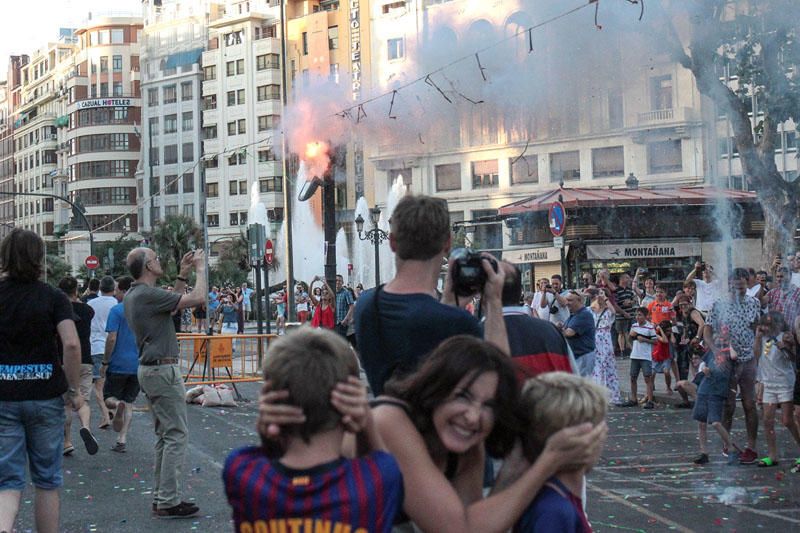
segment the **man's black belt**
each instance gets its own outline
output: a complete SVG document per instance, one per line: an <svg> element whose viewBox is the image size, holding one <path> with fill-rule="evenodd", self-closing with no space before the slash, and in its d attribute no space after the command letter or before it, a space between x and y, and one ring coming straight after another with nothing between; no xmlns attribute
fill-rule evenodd
<svg viewBox="0 0 800 533"><path fill-rule="evenodd" d="M153 361L140 362L139 364L143 366L152 366L165 365L178 364L179 361L178 358L161 358L163 359L151 360Z"/></svg>

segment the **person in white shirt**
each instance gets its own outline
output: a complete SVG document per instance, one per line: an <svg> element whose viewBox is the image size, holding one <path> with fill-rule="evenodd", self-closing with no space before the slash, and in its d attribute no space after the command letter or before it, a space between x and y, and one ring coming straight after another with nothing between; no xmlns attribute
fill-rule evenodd
<svg viewBox="0 0 800 533"><path fill-rule="evenodd" d="M549 311L549 321L557 326L561 328L570 316L570 312L567 303L566 296L570 293L564 287L561 275L556 274L551 277L550 288L546 289L548 296L547 303ZM542 308L540 304L536 311Z"/></svg>
<svg viewBox="0 0 800 533"><path fill-rule="evenodd" d="M541 278L537 284L537 289L533 296L531 307L532 315L546 321L549 321L550 315L550 309L553 299L553 295L548 292L547 288L550 284L548 278ZM541 302L545 302L543 307Z"/></svg>
<svg viewBox="0 0 800 533"><path fill-rule="evenodd" d="M91 325L91 334L90 339L93 364L93 380L95 396L95 400L98 405L101 416L99 427L103 429L110 427L109 411L104 402L103 389L105 381L100 372L104 355L107 335L106 324L111 308L119 303L115 296L116 282L111 276L104 276L100 282L100 296L89 301L89 305L94 309L95 313Z"/></svg>
<svg viewBox="0 0 800 533"><path fill-rule="evenodd" d="M748 274L747 284L748 288L745 294L760 301L761 296L766 293L766 289L758 282L755 269L751 268L746 269Z"/></svg>
<svg viewBox="0 0 800 533"><path fill-rule="evenodd" d="M696 289L696 297L695 308L702 313L705 317L711 309L714 303L721 297L722 293L721 282L716 277L712 266L700 261L695 263L695 268L691 271L687 277L687 281L694 280Z"/></svg>
<svg viewBox="0 0 800 533"><path fill-rule="evenodd" d="M646 392L644 409L654 409L654 376L652 361L652 348L658 341L654 326L648 320L648 308L640 307L635 312L635 322L632 326L629 335L632 341L630 364L631 395L628 403L622 405L626 407L637 406L638 388L637 384L639 373L643 373L646 386Z"/></svg>

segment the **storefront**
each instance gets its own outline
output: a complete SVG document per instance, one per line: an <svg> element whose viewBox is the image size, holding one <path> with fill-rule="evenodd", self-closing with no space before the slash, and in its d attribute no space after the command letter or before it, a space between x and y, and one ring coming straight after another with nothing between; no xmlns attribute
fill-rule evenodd
<svg viewBox="0 0 800 533"><path fill-rule="evenodd" d="M519 267L522 274L523 290L528 291L535 291L535 281L542 278L550 278L552 275L561 273L561 254L560 249L550 246L548 247L535 247L504 249L502 259L515 264Z"/></svg>
<svg viewBox="0 0 800 533"><path fill-rule="evenodd" d="M633 272L638 268L646 268L648 276L667 286L670 292L676 291L697 260L714 263L720 273L731 265L761 265L760 242L763 226L763 217L754 193L705 187L673 189L583 189L561 188L502 207L498 215L504 219L516 219L504 245L504 259L517 263L523 271L532 271L537 279L561 270L559 250L554 248L547 218L549 206L559 199L566 209L567 220L564 235L566 258L565 273L569 286L577 286L582 273L588 272L594 277L600 269L607 268L612 272ZM722 204L734 214L732 232L736 239L727 245L722 238L729 231L718 226L718 210ZM543 253L531 255L532 251L551 249L553 254L545 259Z"/></svg>

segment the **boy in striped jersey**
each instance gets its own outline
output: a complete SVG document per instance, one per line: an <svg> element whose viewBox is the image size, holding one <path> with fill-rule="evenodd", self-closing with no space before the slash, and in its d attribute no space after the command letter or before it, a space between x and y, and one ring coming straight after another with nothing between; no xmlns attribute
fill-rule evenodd
<svg viewBox="0 0 800 533"><path fill-rule="evenodd" d="M239 533L282 532L312 533L318 531L345 533L390 532L395 515L402 505L402 477L396 460L383 450L383 445L373 423L364 385L358 379L358 366L352 351L344 339L327 330L304 327L272 344L264 372L266 382L261 404L285 412L285 417L270 419L281 426L264 424L263 414L259 424L262 446L234 450L227 459L222 475L228 500L233 509L235 531ZM353 434L358 458L343 457Z"/></svg>

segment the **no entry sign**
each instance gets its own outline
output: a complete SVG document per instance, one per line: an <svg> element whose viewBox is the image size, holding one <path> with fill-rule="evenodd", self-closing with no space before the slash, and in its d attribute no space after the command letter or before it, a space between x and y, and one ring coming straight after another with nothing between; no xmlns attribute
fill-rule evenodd
<svg viewBox="0 0 800 533"><path fill-rule="evenodd" d="M100 263L99 258L93 255L89 255L85 260L85 266L90 270L92 270L97 269Z"/></svg>
<svg viewBox="0 0 800 533"><path fill-rule="evenodd" d="M272 265L273 260L274 256L274 250L272 241L268 239L265 244L264 260L267 265Z"/></svg>
<svg viewBox="0 0 800 533"><path fill-rule="evenodd" d="M566 224L566 215L564 207L561 202L556 201L551 204L548 214L548 223L550 230L554 237L559 237L563 235Z"/></svg>

